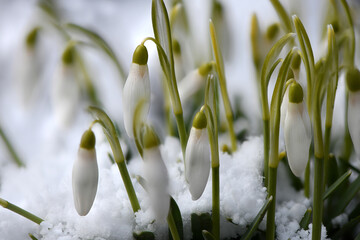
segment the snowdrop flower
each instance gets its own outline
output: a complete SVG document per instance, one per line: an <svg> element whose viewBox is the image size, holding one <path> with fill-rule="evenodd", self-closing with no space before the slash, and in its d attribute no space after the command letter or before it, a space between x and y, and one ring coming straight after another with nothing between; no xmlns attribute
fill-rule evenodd
<svg viewBox="0 0 360 240"><path fill-rule="evenodd" d="M89 128L82 136L78 153L78 157L73 166L72 177L72 183L74 202L76 210L80 216L84 216L88 214L93 204L96 195L98 183L98 168L96 156L95 145L95 136L93 132Z"/></svg>
<svg viewBox="0 0 360 240"><path fill-rule="evenodd" d="M179 89L180 98L182 101L186 101L205 85L205 81L208 74L212 69L212 64L210 63L205 63L198 68L192 71L188 74L178 83Z"/></svg>
<svg viewBox="0 0 360 240"><path fill-rule="evenodd" d="M160 221L164 221L168 215L170 204L170 196L168 192L168 184L169 182L167 169L163 161L159 148L160 142L155 132L150 127L146 127L143 137L143 142L144 176L147 181L148 190L150 198L151 203L157 218Z"/></svg>
<svg viewBox="0 0 360 240"><path fill-rule="evenodd" d="M199 199L203 192L206 186L208 180L210 169L210 148L208 136L206 127L207 125L207 120L205 114L202 112L198 112L195 117L193 121L193 125L191 129L189 137L185 154L185 174L186 180L189 185L189 189L193 200Z"/></svg>
<svg viewBox="0 0 360 240"><path fill-rule="evenodd" d="M40 49L39 44L39 34L40 28L36 26L26 37L24 46L20 48L20 53L16 60L15 78L16 88L18 92L21 103L24 108L30 107L35 97L39 95L37 91L39 90L39 81L41 76L42 70L42 58Z"/></svg>
<svg viewBox="0 0 360 240"><path fill-rule="evenodd" d="M310 146L311 140L311 129L310 120L305 107L305 104L303 100L303 92L302 88L299 83L295 82L288 87L289 89L288 97L289 101L285 118L284 123L284 133L286 149L290 168L297 177L301 176L305 169L308 161L308 154Z"/></svg>
<svg viewBox="0 0 360 240"><path fill-rule="evenodd" d="M144 122L150 106L150 84L148 68L147 64L148 58L148 53L146 47L143 45L139 45L135 50L133 55L132 64L131 63L129 74L124 86L123 91L123 95L122 99L123 105L123 111L124 123L125 129L129 137L134 138L133 128L133 124L134 114L137 107L139 103L143 102L142 110L140 115L142 122Z"/></svg>
<svg viewBox="0 0 360 240"><path fill-rule="evenodd" d="M354 147L356 153L359 158L360 154L360 73L358 69L354 68L348 71L346 75L346 79L347 85L349 91L348 106L348 126L350 134Z"/></svg>
<svg viewBox="0 0 360 240"><path fill-rule="evenodd" d="M75 55L75 50L74 45L70 43L66 48L63 54L61 63L56 71L52 87L52 104L55 112L56 119L61 126L66 127L70 126L74 120L77 112L80 101L80 92L77 81L79 80L78 73L76 68Z"/></svg>

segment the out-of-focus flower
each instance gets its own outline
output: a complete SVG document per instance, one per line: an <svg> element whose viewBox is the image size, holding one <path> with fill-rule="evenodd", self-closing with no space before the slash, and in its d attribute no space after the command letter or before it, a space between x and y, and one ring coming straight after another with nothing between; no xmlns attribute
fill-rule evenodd
<svg viewBox="0 0 360 240"><path fill-rule="evenodd" d="M156 215L157 219L160 221L164 221L167 217L170 205L170 196L168 192L168 184L169 182L167 169L162 158L159 147L160 143L159 139L154 131L150 127L146 127L143 137L143 142L144 176L147 181L148 190L152 206Z"/></svg>
<svg viewBox="0 0 360 240"><path fill-rule="evenodd" d="M33 102L34 98L38 95L39 81L41 76L42 70L42 64L41 53L39 45L39 36L40 28L36 27L30 31L26 37L25 42L20 49L19 57L17 58L16 65L16 74L15 78L16 82L16 88L18 92L21 103L25 108L29 107Z"/></svg>
<svg viewBox="0 0 360 240"><path fill-rule="evenodd" d="M350 134L354 147L356 153L359 158L360 154L360 73L358 69L354 68L347 71L346 77L346 81L349 92L348 105L348 126Z"/></svg>
<svg viewBox="0 0 360 240"><path fill-rule="evenodd" d="M210 169L210 149L209 140L206 127L207 125L207 120L205 114L202 112L198 112L195 117L193 121L193 125L191 129L189 137L185 154L185 176L187 181L189 185L189 189L193 200L199 199L203 192L206 186L208 180Z"/></svg>
<svg viewBox="0 0 360 240"><path fill-rule="evenodd" d="M289 101L285 118L284 123L284 132L285 142L289 165L292 171L297 177L301 176L305 169L308 161L308 155L311 142L311 129L310 120L303 99L303 92L302 88L299 83L295 82L288 87L289 89L288 97Z"/></svg>
<svg viewBox="0 0 360 240"><path fill-rule="evenodd" d="M68 127L72 124L77 114L78 107L80 102L80 91L78 83L78 74L76 66L75 55L75 47L70 43L66 48L62 56L62 60L60 65L55 73L54 79L52 87L52 104L56 118L58 122L61 126Z"/></svg>
<svg viewBox="0 0 360 240"><path fill-rule="evenodd" d="M139 103L143 103L141 111L140 117L142 122L145 122L146 116L149 110L150 104L150 93L151 95L148 67L147 63L148 59L148 53L146 47L143 45L139 45L135 50L133 56L132 65L131 63L129 74L124 86L122 99L123 105L123 113L124 123L125 129L129 137L134 138L133 128L134 116L135 111Z"/></svg>
<svg viewBox="0 0 360 240"><path fill-rule="evenodd" d="M96 195L98 183L98 168L95 147L95 135L91 130L87 130L82 136L78 152L78 156L76 161L74 162L72 174L72 183L74 202L76 210L80 216L84 216L88 214L93 204Z"/></svg>
<svg viewBox="0 0 360 240"><path fill-rule="evenodd" d="M198 91L205 85L206 78L208 74L212 69L212 64L210 63L205 63L198 68L194 70L189 73L178 83L179 87L179 91L181 101L186 101Z"/></svg>

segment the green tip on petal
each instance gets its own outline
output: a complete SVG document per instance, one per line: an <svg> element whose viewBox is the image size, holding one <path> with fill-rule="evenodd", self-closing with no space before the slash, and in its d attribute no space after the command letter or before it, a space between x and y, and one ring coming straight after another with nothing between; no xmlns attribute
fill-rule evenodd
<svg viewBox="0 0 360 240"><path fill-rule="evenodd" d="M279 23L275 23L273 24L272 24L267 28L266 33L266 38L272 41L272 39L273 41L278 34L280 29Z"/></svg>
<svg viewBox="0 0 360 240"><path fill-rule="evenodd" d="M34 47L36 44L38 38L38 34L40 29L39 27L35 27L34 29L30 31L26 37L26 45L29 47Z"/></svg>
<svg viewBox="0 0 360 240"><path fill-rule="evenodd" d="M85 131L81 138L80 147L86 149L94 149L96 140L93 132L90 128L89 130Z"/></svg>
<svg viewBox="0 0 360 240"><path fill-rule="evenodd" d="M213 12L215 12L217 14L222 15L223 13L223 8L222 4L218 1L213 1Z"/></svg>
<svg viewBox="0 0 360 240"><path fill-rule="evenodd" d="M296 52L293 58L291 66L291 69L296 70L298 70L300 68L301 62L301 57L299 53L297 52Z"/></svg>
<svg viewBox="0 0 360 240"><path fill-rule="evenodd" d="M159 144L160 146L160 141L157 135L151 127L147 126L146 125L144 133L143 134L142 138L143 144L144 149L146 149L158 146Z"/></svg>
<svg viewBox="0 0 360 240"><path fill-rule="evenodd" d="M339 22L336 20L335 20L331 22L331 24L335 33L338 33L340 29Z"/></svg>
<svg viewBox="0 0 360 240"><path fill-rule="evenodd" d="M132 62L141 65L146 65L148 61L148 53L147 49L144 45L140 44L142 45L138 45L134 52Z"/></svg>
<svg viewBox="0 0 360 240"><path fill-rule="evenodd" d="M73 64L73 63L75 59L75 48L73 44L69 44L64 51L62 55L62 60L64 64L69 65Z"/></svg>
<svg viewBox="0 0 360 240"><path fill-rule="evenodd" d="M198 69L200 75L203 76L207 76L208 74L212 69L212 64L210 63L204 63L206 64L202 64Z"/></svg>
<svg viewBox="0 0 360 240"><path fill-rule="evenodd" d="M356 92L360 90L360 71L358 69L354 68L350 69L349 69L346 74L346 80L347 86L349 90L349 91Z"/></svg>
<svg viewBox="0 0 360 240"><path fill-rule="evenodd" d="M193 127L195 127L197 129L202 129L206 128L207 124L207 120L205 114L201 111L197 113L194 118L193 123Z"/></svg>
<svg viewBox="0 0 360 240"><path fill-rule="evenodd" d="M293 103L299 103L303 101L303 92L302 88L300 84L296 82L293 82L289 87L289 101Z"/></svg>
<svg viewBox="0 0 360 240"><path fill-rule="evenodd" d="M181 47L179 43L176 39L173 39L172 43L173 51L174 53L180 55L181 53Z"/></svg>
<svg viewBox="0 0 360 240"><path fill-rule="evenodd" d="M294 72L290 69L288 72L287 76L287 80L294 79Z"/></svg>

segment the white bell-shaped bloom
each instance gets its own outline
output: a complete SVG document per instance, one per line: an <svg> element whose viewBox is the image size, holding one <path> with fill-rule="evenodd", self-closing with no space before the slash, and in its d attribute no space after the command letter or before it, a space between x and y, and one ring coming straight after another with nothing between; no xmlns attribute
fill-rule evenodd
<svg viewBox="0 0 360 240"><path fill-rule="evenodd" d="M62 60L57 69L53 81L51 98L55 116L57 121L60 126L67 127L71 125L75 118L77 114L78 109L80 102L80 90L78 84L78 73L76 67L75 58L74 54L75 54L73 46L69 46L63 53Z"/></svg>
<svg viewBox="0 0 360 240"><path fill-rule="evenodd" d="M186 101L191 98L194 94L205 86L206 78L208 74L211 70L213 66L209 63L205 63L205 64L187 74L178 84L180 98L182 101Z"/></svg>
<svg viewBox="0 0 360 240"><path fill-rule="evenodd" d="M285 118L287 113L289 101L289 88L290 87L286 88L285 94L284 94L280 109L281 113L280 118L281 116L280 123L280 124L283 128L285 123Z"/></svg>
<svg viewBox="0 0 360 240"><path fill-rule="evenodd" d="M123 113L124 123L125 129L129 137L134 138L133 128L134 118L135 111L137 107L141 107L141 110L139 116L142 119L137 119L137 122L145 122L147 114L149 110L150 104L150 93L151 95L149 75L147 63L148 57L147 48L143 45L139 45L134 52L133 57L133 61L130 67L129 74L124 86L123 91L123 95L122 99L123 105Z"/></svg>
<svg viewBox="0 0 360 240"><path fill-rule="evenodd" d="M346 78L347 86L349 90L348 107L348 125L349 131L354 147L356 153L359 158L360 156L360 73L358 69L352 69L347 72Z"/></svg>
<svg viewBox="0 0 360 240"><path fill-rule="evenodd" d="M303 92L301 86L296 81L289 86L289 101L287 109L287 113L285 117L284 124L284 135L287 154L290 168L294 174L298 177L302 175L306 167L308 160L308 155L311 142L311 128L309 116L308 116L305 105L303 101Z"/></svg>
<svg viewBox="0 0 360 240"><path fill-rule="evenodd" d="M83 134L78 152L78 157L73 166L72 177L72 183L74 202L76 210L80 216L84 216L88 214L93 204L96 195L98 183L98 168L96 156L95 145L95 137L94 133L90 129Z"/></svg>
<svg viewBox="0 0 360 240"><path fill-rule="evenodd" d="M207 123L206 117L203 112L199 112L195 117L193 123L190 133L185 154L185 176L188 183L190 192L194 201L200 198L206 186L208 179L210 171L210 149L209 140L206 127Z"/></svg>
<svg viewBox="0 0 360 240"><path fill-rule="evenodd" d="M145 133L143 137L143 142L144 150L143 148L144 170L144 176L147 181L148 192L150 198L151 204L158 220L161 221L165 221L169 211L170 203L170 196L168 190L169 181L168 172L165 164L162 158L161 153L159 148L160 142L156 134L151 128L147 128Z"/></svg>
<svg viewBox="0 0 360 240"><path fill-rule="evenodd" d="M38 38L39 29L40 28L36 27L27 35L25 43L20 47L20 51L16 59L15 66L15 86L18 93L20 102L24 108L30 107L32 104L35 98L39 96L39 81L41 76L42 70L42 62L41 49L39 46L39 36Z"/></svg>

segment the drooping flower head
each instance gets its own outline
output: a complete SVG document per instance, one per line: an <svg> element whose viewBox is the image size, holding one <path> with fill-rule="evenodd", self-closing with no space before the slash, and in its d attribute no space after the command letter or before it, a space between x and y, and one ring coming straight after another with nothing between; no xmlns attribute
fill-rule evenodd
<svg viewBox="0 0 360 240"><path fill-rule="evenodd" d="M93 204L96 195L98 183L98 168L95 147L95 136L91 129L85 131L81 139L77 160L74 162L72 174L72 183L74 202L76 210L80 216L84 216L88 214Z"/></svg>
<svg viewBox="0 0 360 240"><path fill-rule="evenodd" d="M159 147L160 145L160 141L158 137L154 131L151 127L146 126L142 139L143 139L144 176L147 181L148 190L152 206L156 215L157 219L160 221L164 221L167 217L170 205L170 196L168 192L168 187L169 181L167 169L163 160L161 154Z"/></svg>
<svg viewBox="0 0 360 240"><path fill-rule="evenodd" d="M308 161L308 155L311 142L311 129L310 120L308 115L306 109L303 99L303 92L302 88L299 83L293 82L289 87L288 97L289 101L285 118L284 123L284 132L285 142L289 165L292 171L297 177L301 176L305 169Z"/></svg>
<svg viewBox="0 0 360 240"><path fill-rule="evenodd" d="M139 45L135 50L133 56L132 65L131 63L129 74L124 86L122 99L123 105L123 113L124 123L125 129L129 137L134 138L133 128L134 116L135 111L138 106L138 104L143 103L140 116L138 116L142 119L137 122L145 122L147 113L148 113L150 105L150 93L151 95L149 75L147 63L148 59L148 53L146 47L143 45Z"/></svg>
<svg viewBox="0 0 360 240"><path fill-rule="evenodd" d="M73 43L69 43L62 55L61 63L55 73L52 89L52 103L56 119L60 125L64 127L68 127L71 125L75 118L80 100L80 91L77 83L79 76L76 68L75 51L75 47Z"/></svg>
<svg viewBox="0 0 360 240"><path fill-rule="evenodd" d="M353 68L347 71L346 77L346 81L349 92L348 105L348 125L349 131L354 147L356 153L359 158L360 154L360 74L359 69Z"/></svg>
<svg viewBox="0 0 360 240"><path fill-rule="evenodd" d="M207 120L205 114L201 111L196 114L196 115L193 121L193 125L191 129L189 137L185 154L185 174L186 180L189 185L189 189L193 200L196 200L200 198L206 186L208 180L210 169L210 149L209 140L206 127L207 125Z"/></svg>

